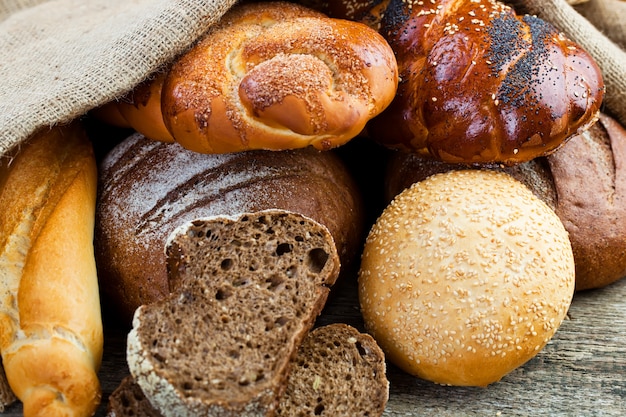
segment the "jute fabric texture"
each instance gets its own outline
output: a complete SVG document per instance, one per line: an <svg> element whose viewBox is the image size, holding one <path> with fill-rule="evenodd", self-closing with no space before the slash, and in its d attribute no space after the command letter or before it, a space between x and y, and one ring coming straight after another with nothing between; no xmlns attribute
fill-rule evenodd
<svg viewBox="0 0 626 417"><path fill-rule="evenodd" d="M0 155L19 144L39 129L73 120L91 109L123 94L188 47L232 6L236 0L14 0L1 0L0 5L0 108Z"/></svg>

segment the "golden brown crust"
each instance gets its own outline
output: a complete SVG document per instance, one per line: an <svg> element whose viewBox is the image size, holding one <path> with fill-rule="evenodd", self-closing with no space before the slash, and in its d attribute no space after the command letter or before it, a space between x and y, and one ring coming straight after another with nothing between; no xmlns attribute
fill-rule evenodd
<svg viewBox="0 0 626 417"><path fill-rule="evenodd" d="M371 230L364 248L359 279L359 298L366 327L382 347L390 361L411 374L442 384L484 386L496 381L537 354L553 336L568 311L574 289L574 259L566 231L556 214L519 182L504 173L484 170L457 170L431 176L401 192L385 210Z"/></svg>
<svg viewBox="0 0 626 417"><path fill-rule="evenodd" d="M161 96L163 84L167 73L164 71L158 71L145 81L140 84L122 99L116 103L121 116L126 122L128 126L132 127L155 140L166 142L174 142L174 139L165 125L161 108Z"/></svg>
<svg viewBox="0 0 626 417"><path fill-rule="evenodd" d="M103 339L98 287L93 246L93 236L96 188L96 165L91 145L79 124L75 123L40 133L24 146L11 163L5 185L0 193L0 206L4 207L0 215L0 259L2 279L2 293L0 321L0 346L7 378L16 395L24 404L25 415L55 415L62 410L84 416L92 415L100 400L100 389L97 374L102 355Z"/></svg>
<svg viewBox="0 0 626 417"><path fill-rule="evenodd" d="M360 23L335 19L303 6L285 2L261 2L236 5L192 47L168 68L155 74L121 99L94 110L93 115L118 126L130 126L150 139L168 142L176 141L187 149L202 153L223 153L257 149L280 150L311 146L324 151L342 145L361 133L366 123L391 103L398 84L397 64L392 50L380 34Z"/></svg>
<svg viewBox="0 0 626 417"><path fill-rule="evenodd" d="M498 1L441 0L426 2L392 0L386 10L382 22L381 31L396 53L401 81L396 98L390 107L368 126L368 132L376 139L388 146L432 156L446 162L514 164L553 152L568 138L585 129L595 121L604 93L604 87L600 70L590 55L560 33L548 23L534 16L517 16L511 8Z"/></svg>
<svg viewBox="0 0 626 417"><path fill-rule="evenodd" d="M177 142L186 148L203 153L221 153L253 149L290 149L311 146L325 150L341 145L359 134L367 121L379 113L391 102L397 86L397 66L391 49L379 34L362 24L330 18L301 6L279 2L249 4L234 8L193 48L174 63L165 82L162 99L165 123Z"/></svg>

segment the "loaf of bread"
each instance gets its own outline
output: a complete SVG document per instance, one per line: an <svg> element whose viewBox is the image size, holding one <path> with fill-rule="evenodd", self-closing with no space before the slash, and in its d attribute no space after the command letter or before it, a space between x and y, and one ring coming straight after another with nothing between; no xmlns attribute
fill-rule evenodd
<svg viewBox="0 0 626 417"><path fill-rule="evenodd" d="M215 215L234 215L245 212L276 208L297 212L312 218L325 225L334 237L344 269L355 268L362 242L364 217L359 189L343 162L332 152L321 152L310 148L279 152L267 151L252 151L220 155L200 154L183 149L179 145L152 141L135 133L112 150L101 163L95 246L102 293L107 305L116 310L129 325L135 308L162 298L170 291L164 252L165 239L177 226L190 219Z"/></svg>
<svg viewBox="0 0 626 417"><path fill-rule="evenodd" d="M604 94L604 83L599 67L588 53L548 23L535 16L528 15L520 16L504 3L493 1L478 3L471 0L437 0L420 2L397 0L390 0L382 15L380 30L396 54L401 80L395 100L383 113L372 120L367 127L368 134L386 146L427 156L446 162L474 164L515 164L548 154L561 146L570 137L586 129L596 121Z"/></svg>
<svg viewBox="0 0 626 417"><path fill-rule="evenodd" d="M575 277L573 252L565 228L555 213L520 182L501 172L472 169L435 174L410 186L395 197L373 226L365 244L359 276L359 298L366 327L386 353L387 359L410 374L441 384L472 386L485 386L495 382L539 353L556 332L566 315L574 293Z"/></svg>
<svg viewBox="0 0 626 417"><path fill-rule="evenodd" d="M79 123L41 131L21 147L6 170L0 194L0 335L0 349L7 378L13 391L22 402L25 416L91 416L102 398L97 374L101 361L103 345L103 334L93 241L97 177L96 164L91 144Z"/></svg>
<svg viewBox="0 0 626 417"><path fill-rule="evenodd" d="M285 393L282 395L276 415L290 416L322 416L343 417L364 416L377 417L382 415L389 397L389 383L386 377L386 366L384 354L373 338L346 324L336 323L314 329L307 335L290 367L288 384ZM151 405L132 376L127 376L109 398L106 417L161 417L161 413Z"/></svg>
<svg viewBox="0 0 626 417"><path fill-rule="evenodd" d="M556 213L560 217L569 233L576 262L576 290L583 290L604 287L626 276L626 130L613 119L606 115L601 115L598 123L589 130L572 139L564 147L547 158L556 193Z"/></svg>
<svg viewBox="0 0 626 417"><path fill-rule="evenodd" d="M130 372L152 405L167 417L272 415L285 388L290 362L325 305L331 287L338 277L340 265L333 238L324 226L311 219L292 212L273 210L245 214L235 217L216 217L192 220L176 229L169 237L166 248L169 272L174 283L172 293L165 299L137 308L127 342L127 360Z"/></svg>
<svg viewBox="0 0 626 417"><path fill-rule="evenodd" d="M306 7L286 2L259 2L236 5L192 47L169 67L155 75L119 101L119 116L139 132L152 139L177 142L187 149L202 153L223 153L257 149L282 150L312 146L323 151L340 146L359 134L369 120L388 106L395 94L398 82L397 64L392 50L380 34L363 24L329 17ZM109 105L113 112L116 105Z"/></svg>
<svg viewBox="0 0 626 417"><path fill-rule="evenodd" d="M626 162L626 133L624 128L606 114L601 114L598 122L585 132L572 138L562 148L545 158L540 158L510 167L488 169L502 170L524 183L556 212L568 232L572 246L576 265L576 291L604 287L626 276L626 193L622 171ZM436 173L469 168L464 165L444 163L401 152L392 153L387 168L385 189L387 201L412 184Z"/></svg>

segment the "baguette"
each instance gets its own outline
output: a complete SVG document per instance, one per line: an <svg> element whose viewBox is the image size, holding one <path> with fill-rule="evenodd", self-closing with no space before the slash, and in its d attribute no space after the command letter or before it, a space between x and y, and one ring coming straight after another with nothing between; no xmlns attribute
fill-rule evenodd
<svg viewBox="0 0 626 417"><path fill-rule="evenodd" d="M12 390L23 403L24 415L85 416L93 415L102 395L97 374L102 359L103 337L98 287L93 247L93 236L97 170L92 148L82 127L76 123L38 133L20 150L4 173L3 186L0 192L0 325L0 349L7 378Z"/></svg>

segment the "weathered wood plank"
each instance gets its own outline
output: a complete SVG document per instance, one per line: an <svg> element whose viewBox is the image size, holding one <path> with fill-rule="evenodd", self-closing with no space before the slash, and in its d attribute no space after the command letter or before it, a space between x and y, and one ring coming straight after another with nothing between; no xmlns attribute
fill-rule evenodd
<svg viewBox="0 0 626 417"><path fill-rule="evenodd" d="M550 343L533 359L507 376L501 381L486 388L444 387L409 376L390 364L388 371L392 393L384 416L450 416L625 416L626 410L626 279L603 289L577 294L571 306L569 316ZM121 329L109 329L105 336L105 356L100 374L103 388L103 403L96 415L104 417L107 397L128 372L125 362L125 331ZM345 279L338 284L328 305L318 322L320 325L341 320L363 330L354 281ZM9 417L22 416L21 406L17 403L3 414Z"/></svg>

